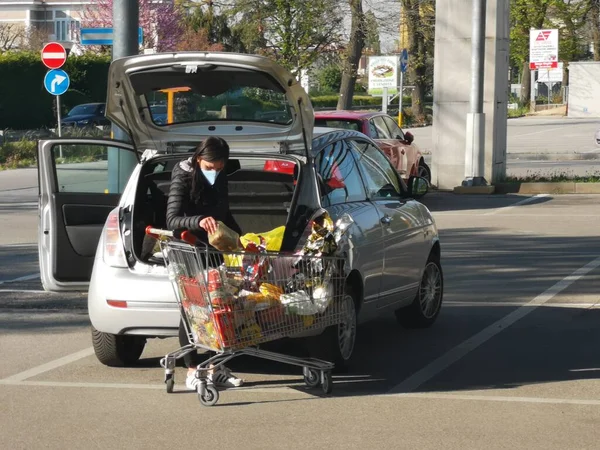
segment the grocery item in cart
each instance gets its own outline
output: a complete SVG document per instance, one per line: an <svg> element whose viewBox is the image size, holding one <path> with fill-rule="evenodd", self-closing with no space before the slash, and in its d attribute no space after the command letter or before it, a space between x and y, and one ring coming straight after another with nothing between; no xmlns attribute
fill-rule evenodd
<svg viewBox="0 0 600 450"><path fill-rule="evenodd" d="M242 271L244 278L244 288L248 290L257 291L259 288L260 280L264 279L270 268L264 238L261 238L261 242L259 246L252 242L248 243L244 250L244 255L242 261Z"/></svg>
<svg viewBox="0 0 600 450"><path fill-rule="evenodd" d="M260 246L263 241L267 251L272 251L276 252L280 250L282 244L285 231L285 226L281 226L279 227L264 233L247 233L239 238L244 248L251 242Z"/></svg>
<svg viewBox="0 0 600 450"><path fill-rule="evenodd" d="M218 220L217 224L217 228L216 232L208 235L209 240L209 244L218 250L223 251L237 251L240 247L240 238L238 233L232 230L228 227L222 222Z"/></svg>

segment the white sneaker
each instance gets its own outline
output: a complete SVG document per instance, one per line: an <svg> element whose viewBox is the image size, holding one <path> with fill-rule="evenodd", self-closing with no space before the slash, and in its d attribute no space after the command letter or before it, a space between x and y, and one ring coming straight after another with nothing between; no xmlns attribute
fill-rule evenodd
<svg viewBox="0 0 600 450"><path fill-rule="evenodd" d="M195 372L193 372L187 376L185 384L187 389L195 391L197 391L197 386L200 381L195 375Z"/></svg>
<svg viewBox="0 0 600 450"><path fill-rule="evenodd" d="M229 369L221 365L219 368L213 370L208 376L208 381L218 387L239 387L243 385L244 381L241 379L233 375Z"/></svg>

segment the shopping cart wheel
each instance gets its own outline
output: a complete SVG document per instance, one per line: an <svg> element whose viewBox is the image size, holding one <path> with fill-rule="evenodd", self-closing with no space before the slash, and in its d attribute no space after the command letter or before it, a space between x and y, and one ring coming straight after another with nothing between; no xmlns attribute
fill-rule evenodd
<svg viewBox="0 0 600 450"><path fill-rule="evenodd" d="M174 389L175 380L173 374L167 374L166 376L165 374L166 392L168 393L172 393Z"/></svg>
<svg viewBox="0 0 600 450"><path fill-rule="evenodd" d="M304 381L307 386L313 388L318 386L320 382L319 372L313 369L312 369L305 367L304 370Z"/></svg>
<svg viewBox="0 0 600 450"><path fill-rule="evenodd" d="M212 385L206 385L203 395L198 392L198 395L200 402L203 406L213 406L218 402L219 398L219 393L216 388Z"/></svg>
<svg viewBox="0 0 600 450"><path fill-rule="evenodd" d="M332 384L333 384L331 371L324 371L326 372L322 372L322 384L323 392L326 394L330 394L332 391Z"/></svg>

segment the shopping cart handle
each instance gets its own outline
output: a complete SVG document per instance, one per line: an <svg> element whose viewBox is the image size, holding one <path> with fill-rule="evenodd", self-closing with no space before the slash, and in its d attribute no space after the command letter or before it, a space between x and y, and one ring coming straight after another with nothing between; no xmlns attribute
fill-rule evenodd
<svg viewBox="0 0 600 450"><path fill-rule="evenodd" d="M194 234L187 230L180 232L180 237L178 238L192 245L195 245L198 240L196 236Z"/></svg>
<svg viewBox="0 0 600 450"><path fill-rule="evenodd" d="M169 230L165 230L157 228L154 228L150 225L145 228L146 235L157 238L161 236L173 237L173 232Z"/></svg>

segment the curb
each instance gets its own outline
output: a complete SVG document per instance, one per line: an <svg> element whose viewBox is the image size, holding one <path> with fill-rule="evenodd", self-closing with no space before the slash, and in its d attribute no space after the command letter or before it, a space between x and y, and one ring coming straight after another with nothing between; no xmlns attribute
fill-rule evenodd
<svg viewBox="0 0 600 450"><path fill-rule="evenodd" d="M570 182L515 182L511 183L499 183L495 185L495 194L509 194L513 193L524 194L600 194L600 183Z"/></svg>

